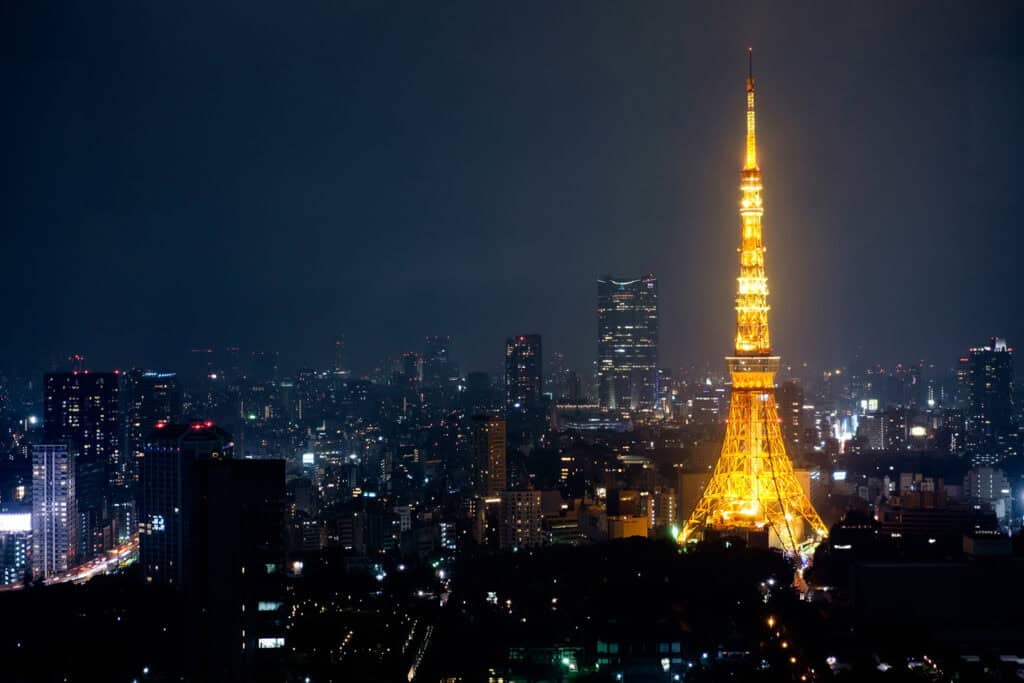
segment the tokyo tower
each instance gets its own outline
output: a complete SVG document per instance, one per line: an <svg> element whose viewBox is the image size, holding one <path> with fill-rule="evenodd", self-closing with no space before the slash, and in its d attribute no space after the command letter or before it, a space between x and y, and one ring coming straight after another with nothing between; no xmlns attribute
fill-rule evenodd
<svg viewBox="0 0 1024 683"><path fill-rule="evenodd" d="M741 173L741 203L742 234L736 307L737 323L734 355L726 358L732 381L732 387L726 434L721 454L707 487L679 536L682 543L695 540L708 528L724 532L767 532L770 545L797 554L803 544L823 539L827 530L797 478L784 446L775 398L775 377L781 358L772 354L769 334L767 297L769 292L765 270L761 220L763 213L761 172L757 163L752 51L749 52L750 69L747 81L746 140L746 161Z"/></svg>

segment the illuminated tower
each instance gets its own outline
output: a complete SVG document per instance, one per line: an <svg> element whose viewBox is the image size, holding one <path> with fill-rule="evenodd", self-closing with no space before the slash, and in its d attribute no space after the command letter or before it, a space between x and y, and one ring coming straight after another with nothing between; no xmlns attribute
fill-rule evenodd
<svg viewBox="0 0 1024 683"><path fill-rule="evenodd" d="M732 390L726 434L720 458L706 489L680 534L682 543L693 539L708 527L721 531L754 532L767 530L771 544L795 553L803 542L825 536L826 529L797 478L785 450L775 399L775 375L779 367L779 357L771 354L768 320L768 288L764 265L761 219L763 213L761 173L757 165L755 128L754 83L751 68L747 83L747 112L746 162L741 173L741 202L742 234L740 254L740 271L736 301L737 323L734 355L726 358L732 379Z"/></svg>

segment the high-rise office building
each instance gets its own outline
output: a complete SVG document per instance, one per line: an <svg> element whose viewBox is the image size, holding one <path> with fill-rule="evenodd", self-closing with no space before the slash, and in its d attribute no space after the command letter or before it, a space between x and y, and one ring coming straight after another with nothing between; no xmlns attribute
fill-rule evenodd
<svg viewBox="0 0 1024 683"><path fill-rule="evenodd" d="M506 407L510 410L534 410L542 404L543 383L541 334L530 334L511 337L506 340L506 377Z"/></svg>
<svg viewBox="0 0 1024 683"><path fill-rule="evenodd" d="M184 508L184 528L194 553L183 587L186 598L200 616L194 636L194 669L216 680L283 680L281 668L287 643L286 622L287 602L284 585L285 461L212 458L195 460L188 474L195 491L191 508Z"/></svg>
<svg viewBox="0 0 1024 683"><path fill-rule="evenodd" d="M423 359L423 383L427 386L442 386L452 378L454 369L450 356L450 338L446 336L428 336L425 340Z"/></svg>
<svg viewBox="0 0 1024 683"><path fill-rule="evenodd" d="M963 384L961 394L963 398L966 423L966 447L969 452L999 450L1005 450L1010 439L1016 430L1014 410L1013 363L1013 352L1003 339L993 338L988 345L971 348L968 356L961 358L958 376Z"/></svg>
<svg viewBox="0 0 1024 683"><path fill-rule="evenodd" d="M125 432L126 438L124 449L128 479L133 486L138 481L140 464L143 453L143 445L147 436L155 430L158 423L171 423L180 419L182 408L181 392L176 373L135 369L126 374L124 389L125 420L126 426Z"/></svg>
<svg viewBox="0 0 1024 683"><path fill-rule="evenodd" d="M114 545L113 535L114 531L111 516L112 499L108 495L110 489L107 479L108 470L103 462L95 459L80 458L76 452L74 458L74 475L76 498L76 520L75 524L77 548L76 552L79 562L84 562Z"/></svg>
<svg viewBox="0 0 1024 683"><path fill-rule="evenodd" d="M483 497L494 497L507 487L506 454L506 421L500 417L477 415L472 418L470 428L472 486L476 495Z"/></svg>
<svg viewBox="0 0 1024 683"><path fill-rule="evenodd" d="M48 374L44 376L44 435L48 443L67 443L80 460L95 461L105 464L110 484L123 486L125 473L123 465L120 411L120 393L121 375L117 372L74 371Z"/></svg>
<svg viewBox="0 0 1024 683"><path fill-rule="evenodd" d="M231 458L234 446L231 434L210 422L189 424L170 424L159 426L145 439L140 480L139 520L140 526L140 562L145 582L172 585L184 590L185 579L193 574L195 545L191 542L190 512L195 504L194 465L198 462Z"/></svg>
<svg viewBox="0 0 1024 683"><path fill-rule="evenodd" d="M72 453L75 471L77 519L75 526L79 562L87 561L91 556L113 546L115 521L111 513L115 498L122 498L130 477L126 460L122 457L123 440L121 414L121 389L122 375L118 372L77 371L53 373L44 376L44 438L49 444L66 443Z"/></svg>
<svg viewBox="0 0 1024 683"><path fill-rule="evenodd" d="M613 409L646 410L655 407L657 396L658 329L658 307L657 280L652 274L636 279L621 279L607 276L598 280L598 389L600 406Z"/></svg>
<svg viewBox="0 0 1024 683"><path fill-rule="evenodd" d="M76 508L74 455L66 444L39 444L33 446L32 463L32 571L35 578L48 578L66 571L74 565L76 556Z"/></svg>
<svg viewBox="0 0 1024 683"><path fill-rule="evenodd" d="M284 622L286 603L282 580L284 557L285 464L283 460L234 460L232 435L210 422L161 425L146 439L142 461L140 559L144 581L174 586L194 617L186 665L191 672L223 680L261 680L274 674L266 670L280 665L286 637Z"/></svg>

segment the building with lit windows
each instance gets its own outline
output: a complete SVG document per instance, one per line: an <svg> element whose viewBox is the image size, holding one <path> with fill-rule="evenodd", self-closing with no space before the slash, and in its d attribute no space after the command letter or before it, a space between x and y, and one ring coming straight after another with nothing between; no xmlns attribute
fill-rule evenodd
<svg viewBox="0 0 1024 683"><path fill-rule="evenodd" d="M963 487L964 495L970 502L991 510L1000 522L1004 522L1011 513L1013 508L1012 488L1009 480L1003 470L986 467L975 467L968 471L964 478Z"/></svg>
<svg viewBox="0 0 1024 683"><path fill-rule="evenodd" d="M1013 380L1014 376L1013 352L1004 339L992 338L988 345L971 348L968 355L960 359L959 377L965 420L965 446L968 454L976 464L996 464L1006 456L1016 452L1017 446Z"/></svg>
<svg viewBox="0 0 1024 683"><path fill-rule="evenodd" d="M284 460L233 459L234 446L231 434L209 422L186 424L169 424L158 428L146 439L142 464L140 514L140 562L144 582L173 586L196 617L188 654L190 670L216 680L256 680L255 672L281 665L285 643L284 546L286 486Z"/></svg>
<svg viewBox="0 0 1024 683"><path fill-rule="evenodd" d="M16 582L21 581L28 566L28 558L30 554L32 533L32 512L5 512L0 514L0 586L9 585Z"/></svg>
<svg viewBox="0 0 1024 683"><path fill-rule="evenodd" d="M126 425L125 433L126 439L124 448L127 464L127 476L132 485L137 483L139 475L139 464L143 455L143 445L146 438L160 422L169 423L177 421L181 417L182 407L181 391L176 373L135 369L126 374L124 389L125 421Z"/></svg>
<svg viewBox="0 0 1024 683"><path fill-rule="evenodd" d="M506 411L508 442L513 449L538 443L548 426L549 402L544 394L542 346L540 334L512 336L506 340L505 387ZM510 478L514 480L515 476L510 468Z"/></svg>
<svg viewBox="0 0 1024 683"><path fill-rule="evenodd" d="M781 421L783 438L791 449L796 450L807 447L802 445L803 437L803 427L802 422L804 399L803 389L799 381L795 379L790 379L783 382L776 390L776 395L779 417Z"/></svg>
<svg viewBox="0 0 1024 683"><path fill-rule="evenodd" d="M48 578L64 572L74 566L76 555L76 511L74 455L66 444L39 444L32 447L32 571L35 578Z"/></svg>
<svg viewBox="0 0 1024 683"><path fill-rule="evenodd" d="M713 384L708 378L705 382L699 383L690 389L692 393L687 402L688 418L689 422L695 424L709 425L721 423L725 416L728 406L728 387L720 384Z"/></svg>
<svg viewBox="0 0 1024 683"><path fill-rule="evenodd" d="M605 408L635 410L645 410L654 408L657 397L658 323L658 303L657 280L652 274L636 279L620 279L609 276L598 279L598 389L600 405Z"/></svg>
<svg viewBox="0 0 1024 683"><path fill-rule="evenodd" d="M171 585L183 590L186 579L193 572L194 546L191 542L190 512L195 504L194 466L197 462L230 458L233 454L234 444L230 434L211 422L188 424L167 424L155 429L145 440L140 479L139 521L140 527L140 563L144 580L148 583Z"/></svg>
<svg viewBox="0 0 1024 683"><path fill-rule="evenodd" d="M222 459L197 460L193 465L194 505L186 521L194 551L191 575L186 577L185 596L201 616L196 629L197 669L213 680L283 680L284 648L287 644L286 617L288 603L284 586L285 471L285 460Z"/></svg>
<svg viewBox="0 0 1024 683"><path fill-rule="evenodd" d="M506 345L505 377L506 381L506 406L508 410L531 410L541 405L543 386L541 334L530 334L507 338Z"/></svg>
<svg viewBox="0 0 1024 683"><path fill-rule="evenodd" d="M111 515L114 499L123 497L129 477L127 464L122 456L123 439L121 417L121 374L117 372L75 371L44 375L44 439L49 444L65 443L74 454L77 515L76 529L78 562L84 562L114 545L116 523Z"/></svg>
<svg viewBox="0 0 1024 683"><path fill-rule="evenodd" d="M125 475L122 458L120 399L121 374L117 372L74 371L44 375L44 432L47 443L67 443L81 460L105 463L111 484L123 485Z"/></svg>
<svg viewBox="0 0 1024 683"><path fill-rule="evenodd" d="M506 423L503 418L478 414L471 419L470 431L472 487L475 494L482 497L494 497L507 487L506 448Z"/></svg>
<svg viewBox="0 0 1024 683"><path fill-rule="evenodd" d="M499 546L504 549L542 546L544 542L542 494L540 491L501 491L500 526Z"/></svg>

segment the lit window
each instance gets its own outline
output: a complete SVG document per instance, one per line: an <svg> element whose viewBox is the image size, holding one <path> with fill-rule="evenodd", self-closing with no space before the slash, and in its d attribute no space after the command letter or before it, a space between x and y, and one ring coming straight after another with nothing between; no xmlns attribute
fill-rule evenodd
<svg viewBox="0 0 1024 683"><path fill-rule="evenodd" d="M262 637L258 639L258 649L274 649L283 647L285 641L283 637Z"/></svg>

